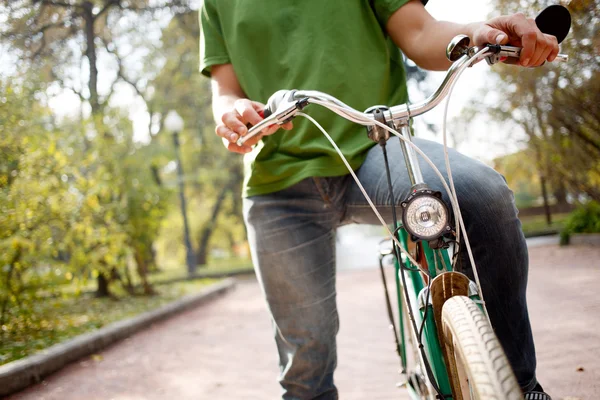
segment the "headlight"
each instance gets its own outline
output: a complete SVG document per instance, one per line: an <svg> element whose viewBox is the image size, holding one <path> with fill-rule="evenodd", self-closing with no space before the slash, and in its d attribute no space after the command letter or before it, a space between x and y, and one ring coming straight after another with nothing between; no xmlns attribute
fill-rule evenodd
<svg viewBox="0 0 600 400"><path fill-rule="evenodd" d="M410 234L418 239L427 241L435 239L450 231L448 211L445 203L438 197L440 192L434 192L428 189L418 191L409 196L406 202L402 202L403 211L402 218L404 227Z"/></svg>

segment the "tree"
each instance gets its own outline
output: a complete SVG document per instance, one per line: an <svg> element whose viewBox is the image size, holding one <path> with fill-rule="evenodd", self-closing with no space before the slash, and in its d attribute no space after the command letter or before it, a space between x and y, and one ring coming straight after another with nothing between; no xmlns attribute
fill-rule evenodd
<svg viewBox="0 0 600 400"><path fill-rule="evenodd" d="M103 110L108 104L118 81L128 81L122 70L123 62L115 51L118 39L122 39L124 32L120 32L117 21L135 21L136 34L156 18L157 14L165 11L182 12L189 9L187 0L164 0L160 1L138 0L16 0L0 6L0 12L8 16L5 28L0 30L0 37L8 41L22 64L26 68L33 64L46 73L49 80L56 81L64 88L72 91L79 96L82 102L89 102L92 115L101 115ZM119 70L105 95L99 94L99 58L110 54L117 59ZM73 71L87 71L79 75ZM76 78L83 78L80 83Z"/></svg>
<svg viewBox="0 0 600 400"><path fill-rule="evenodd" d="M600 199L600 53L600 23L596 11L600 6L598 0L582 0L568 4L573 20L571 32L562 45L562 51L570 56L569 63L548 65L539 68L525 69L508 66L495 66L499 82L494 89L499 92L500 104L492 109L492 116L500 121L509 121L517 123L529 137L529 146L533 151L541 179L542 191L548 183L558 198L564 201L566 190L576 197L582 194L596 200ZM495 0L496 7L503 12L515 12L520 8L540 10L551 2L531 0L518 3L501 0Z"/></svg>
<svg viewBox="0 0 600 400"><path fill-rule="evenodd" d="M55 135L49 134L54 131L49 110L39 103L34 95L40 87L32 80L28 80L27 85L16 87L7 81L0 82L0 270L0 326L4 325L11 315L22 314L27 323L35 322L37 316L32 312L31 305L37 294L31 287L47 278L48 267L59 256L57 244L68 228L69 211L77 201L76 196L68 191L68 185L65 178L69 172L68 155L61 143L63 138L58 131Z"/></svg>
<svg viewBox="0 0 600 400"><path fill-rule="evenodd" d="M526 149L521 151L500 157L494 159L493 168L504 176L509 187L513 188L515 192L515 200L516 206L520 209L539 205L538 201L541 190L540 182L536 164L529 162L534 158L533 149Z"/></svg>
<svg viewBox="0 0 600 400"><path fill-rule="evenodd" d="M108 286L120 264L127 258L128 250L122 243L128 243L134 247L139 273L147 270L149 248L147 235L138 235L144 224L134 210L142 209L147 204L142 196L132 196L130 183L134 178L130 175L123 179L125 172L120 159L111 156L120 152L126 142L130 148L131 134L123 138L122 126L123 116L111 109L110 101L120 84L130 85L140 97L146 95L144 81L139 72L152 74L157 71L135 68L153 44L149 39L156 21L168 12L177 13L189 11L187 0L150 1L146 0L19 0L0 6L0 11L7 16L6 24L0 30L0 35L10 46L23 68L41 72L46 81L75 93L82 102L82 117L79 131L85 142L77 182L88 201L78 210L80 218L95 225L82 227L86 231L98 229L96 237L107 235L103 240L79 242L83 247L72 249L73 254L80 253L82 248L93 250L91 254L105 253L91 264L99 266L98 291L99 295L109 295ZM103 62L115 65L113 79L101 79L99 66ZM129 205L130 214L124 214L115 206L119 201ZM71 257L84 267L87 256ZM89 182L108 185L101 192ZM147 292L151 291L143 275L142 279ZM157 233L157 229L148 229L145 234ZM89 105L89 121L86 116L85 105ZM119 241L123 235L129 235L129 240ZM151 171L152 166L148 165L142 171ZM129 225L122 219L132 217ZM144 244L139 243L144 236Z"/></svg>
<svg viewBox="0 0 600 400"><path fill-rule="evenodd" d="M154 150L148 146L138 145L133 142L131 122L123 116L119 117L115 115L109 120L119 122L108 126L112 136L96 138L93 152L80 152L77 159L77 169L70 178L72 191L76 192L81 200L73 211L73 218L67 239L65 251L70 255L69 260L74 271L83 279L91 273L99 278L98 296L110 296L109 285L112 280L119 280L131 294L136 288L128 271L132 259L136 267L137 274L141 282L144 294L152 294L153 290L146 279L147 272L153 261L152 245L158 234L158 230L165 211L169 193L156 181L147 159Z"/></svg>

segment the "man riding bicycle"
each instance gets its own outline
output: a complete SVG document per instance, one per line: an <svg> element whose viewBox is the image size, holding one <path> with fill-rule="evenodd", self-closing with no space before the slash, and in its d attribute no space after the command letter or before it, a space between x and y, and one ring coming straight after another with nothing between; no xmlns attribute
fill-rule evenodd
<svg viewBox="0 0 600 400"><path fill-rule="evenodd" d="M533 21L520 14L498 17L485 22L463 25L434 20L420 1L412 0L280 0L276 2L253 0L204 0L200 10L201 30L201 72L211 78L216 132L230 151L244 154L244 214L254 266L272 317L281 371L279 379L285 399L338 399L332 375L336 366L336 336L338 328L335 289L335 229L346 223L376 223L375 218L342 162L322 134L305 120L283 125L290 132L273 135L279 126L268 127L261 134L240 146L235 141L247 132L247 126L260 123L263 104L271 94L281 89L312 89L332 94L358 110L377 104L395 105L407 102L406 78L401 51L423 69L444 70L451 65L444 54L448 42L458 34L467 34L475 45L498 43L523 47L519 64L529 68L554 59L558 52L557 38L540 32ZM452 151L450 157L457 193L469 237L476 238L472 246L475 259L481 265L480 278L492 322L523 391L533 398L549 399L535 378L536 357L525 297L528 265L527 250L511 191L501 176L485 165ZM322 108L310 113L325 126L350 163L384 217L391 222L391 207L381 153L368 138L363 127L341 120ZM404 168L392 165L395 199L400 199L412 185ZM442 145L416 138L414 142L442 169L444 162ZM398 142L388 143L389 157L402 157ZM432 170L423 164L425 181L437 182ZM466 274L471 275L467 256L460 254Z"/></svg>

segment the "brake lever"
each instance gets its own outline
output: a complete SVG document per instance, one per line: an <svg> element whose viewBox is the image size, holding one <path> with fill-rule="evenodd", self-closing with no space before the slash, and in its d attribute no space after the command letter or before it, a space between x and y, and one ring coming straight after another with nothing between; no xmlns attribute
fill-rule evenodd
<svg viewBox="0 0 600 400"><path fill-rule="evenodd" d="M485 56L487 64L492 65L505 60L507 58L514 58L518 60L520 56L522 49L523 48L512 46L493 44L487 44L486 46L491 53L493 53L486 57ZM559 62L567 62L569 58L568 55L562 54L558 54L554 61Z"/></svg>
<svg viewBox="0 0 600 400"><path fill-rule="evenodd" d="M276 124L281 125L291 121L295 117L296 113L300 111L308 105L308 98L302 98L298 100L294 99L295 90L290 92L288 96L277 106L277 109L260 122L249 128L247 134L239 138L236 143L238 146L242 146L246 141L255 136L264 129ZM268 113L268 109L266 109L263 114L264 115Z"/></svg>
<svg viewBox="0 0 600 400"><path fill-rule="evenodd" d="M239 146L243 146L245 142L255 136L263 130L273 125L277 124L276 117L275 113L270 115L270 116L264 119L258 123L254 125L247 124L248 132L243 136L239 137L236 143Z"/></svg>

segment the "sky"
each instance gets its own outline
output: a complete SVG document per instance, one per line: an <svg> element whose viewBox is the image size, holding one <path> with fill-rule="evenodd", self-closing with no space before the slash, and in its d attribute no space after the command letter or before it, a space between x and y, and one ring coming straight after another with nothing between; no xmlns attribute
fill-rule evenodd
<svg viewBox="0 0 600 400"><path fill-rule="evenodd" d="M479 116L465 124L469 128L460 135L467 138L457 147L461 152L488 163L495 157L517 150L520 144L513 138L507 141L506 134L499 127L495 127L486 120L484 108ZM489 82L490 68L484 61L465 71L455 87L449 109L448 130L458 129L458 125L453 124L453 118L457 117L464 106L470 99L481 97L480 89ZM490 14L491 8L488 0L471 1L463 0L446 1L442 0L430 0L425 8L437 19L463 23L486 20ZM113 97L118 105L127 107L134 124L134 133L136 140L143 141L148 137L148 116L143 101L135 96L133 92L126 84L119 86L119 94ZM79 99L74 93L58 91L49 104L58 116L71 115L79 111ZM418 136L438 141L442 141L441 134L433 135L417 117L415 123L416 131ZM426 121L436 125L440 133L444 106L440 105L426 116ZM11 67L10 57L0 45L0 71L9 71ZM433 89L441 82L445 74L444 72L431 72L429 87ZM101 79L110 75L109 63L100 66L100 85L112 81L112 76L108 79ZM411 86L411 101L415 102L424 98L423 94Z"/></svg>

